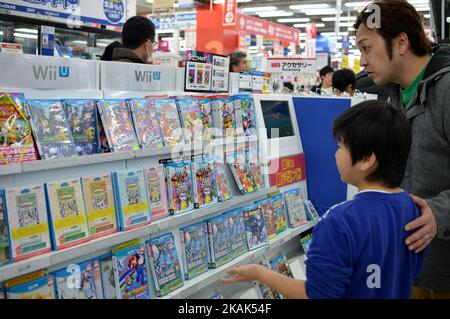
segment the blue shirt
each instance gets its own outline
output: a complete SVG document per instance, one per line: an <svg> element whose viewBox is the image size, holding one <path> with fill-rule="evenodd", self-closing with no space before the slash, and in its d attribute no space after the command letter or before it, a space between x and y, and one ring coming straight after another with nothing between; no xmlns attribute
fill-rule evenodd
<svg viewBox="0 0 450 319"><path fill-rule="evenodd" d="M406 192L396 193L387 193L375 191L360 192L351 200L337 205L331 208L322 216L314 231L306 262L306 292L309 298L410 298L413 281L420 273L425 253L410 252L405 244L405 240L412 232L403 231L405 225L420 216L420 212Z"/></svg>

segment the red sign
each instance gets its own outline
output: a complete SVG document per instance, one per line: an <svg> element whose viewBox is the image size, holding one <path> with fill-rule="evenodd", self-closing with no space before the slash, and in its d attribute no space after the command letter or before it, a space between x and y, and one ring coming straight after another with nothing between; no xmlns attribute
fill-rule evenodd
<svg viewBox="0 0 450 319"><path fill-rule="evenodd" d="M237 0L225 0L223 15L223 25L226 26L232 26L236 25L237 13Z"/></svg>
<svg viewBox="0 0 450 319"><path fill-rule="evenodd" d="M244 31L249 34L262 35L266 37L275 38L279 39L285 42L294 42L297 44L300 38L300 30L275 23L270 22L266 20L253 17L241 14L238 15L239 26L239 30Z"/></svg>
<svg viewBox="0 0 450 319"><path fill-rule="evenodd" d="M272 160L270 162L270 168L269 173L270 181L270 185L279 187L295 183L306 180L306 170L304 154L296 154L298 155L289 156Z"/></svg>

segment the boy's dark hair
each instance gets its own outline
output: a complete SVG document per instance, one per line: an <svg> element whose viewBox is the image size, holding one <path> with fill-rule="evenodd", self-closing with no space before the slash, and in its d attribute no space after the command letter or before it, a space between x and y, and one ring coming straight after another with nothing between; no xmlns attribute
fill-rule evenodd
<svg viewBox="0 0 450 319"><path fill-rule="evenodd" d="M104 61L112 61L112 58L114 49L122 47L122 43L121 43L118 41L114 41L106 46L103 55L101 56L101 60Z"/></svg>
<svg viewBox="0 0 450 319"><path fill-rule="evenodd" d="M239 51L235 51L237 52L233 52L230 56L230 71L232 71L232 67L233 65L237 66L240 64L240 60L247 57L247 55L245 52Z"/></svg>
<svg viewBox="0 0 450 319"><path fill-rule="evenodd" d="M381 182L387 187L394 188L400 185L404 175L411 144L411 131L409 122L403 112L385 101L370 100L358 104L352 107L341 115L334 121L333 130L333 137L342 143L348 148L351 155L353 165L374 153L378 162L378 166L375 171L366 178L367 181L374 182Z"/></svg>
<svg viewBox="0 0 450 319"><path fill-rule="evenodd" d="M384 40L386 47L389 59L392 59L392 40L403 32L407 35L412 51L418 56L423 56L431 52L431 44L427 37L423 28L421 19L415 8L405 0L375 0L366 5L358 14L354 29L357 30L362 23L367 27L367 20L375 12L369 10L367 6L376 5L380 8L380 28L375 29Z"/></svg>
<svg viewBox="0 0 450 319"><path fill-rule="evenodd" d="M122 32L122 39L123 47L133 50L137 48L142 45L145 41L150 40L153 42L155 38L155 25L147 18L140 16L134 16L127 20L123 27Z"/></svg>
<svg viewBox="0 0 450 319"><path fill-rule="evenodd" d="M320 69L319 73L320 77L326 76L329 73L333 73L334 71L334 69L329 66L326 66L321 69Z"/></svg>
<svg viewBox="0 0 450 319"><path fill-rule="evenodd" d="M353 71L349 69L342 69L334 72L332 78L332 84L333 88L339 90L340 92L344 92L346 88L350 85L352 85L352 88L355 89L355 75Z"/></svg>

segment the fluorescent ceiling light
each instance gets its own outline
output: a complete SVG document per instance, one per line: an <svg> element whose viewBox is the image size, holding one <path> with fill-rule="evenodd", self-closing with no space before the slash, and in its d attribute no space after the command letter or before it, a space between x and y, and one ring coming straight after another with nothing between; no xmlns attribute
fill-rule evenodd
<svg viewBox="0 0 450 319"><path fill-rule="evenodd" d="M341 23L340 21L339 26L342 27L353 27L354 23L352 22L345 22Z"/></svg>
<svg viewBox="0 0 450 319"><path fill-rule="evenodd" d="M331 8L327 9L319 9L309 10L304 12L307 16L322 15L336 15L337 13L337 12L335 8Z"/></svg>
<svg viewBox="0 0 450 319"><path fill-rule="evenodd" d="M418 7L414 8L417 10L415 11L421 12L425 12L430 11L430 8L428 7L419 7L417 8Z"/></svg>
<svg viewBox="0 0 450 319"><path fill-rule="evenodd" d="M425 13L424 18L429 19L431 18L431 15L430 14L426 14Z"/></svg>
<svg viewBox="0 0 450 319"><path fill-rule="evenodd" d="M13 29L18 32L25 33L38 34L38 30L26 28L15 28L17 29Z"/></svg>
<svg viewBox="0 0 450 319"><path fill-rule="evenodd" d="M450 23L450 17L447 17L446 20L447 23Z"/></svg>
<svg viewBox="0 0 450 319"><path fill-rule="evenodd" d="M308 24L307 23L303 24L294 24L293 27L298 28L305 28L311 25L312 24ZM326 26L325 24L321 23L317 23L316 26L316 28L322 28Z"/></svg>
<svg viewBox="0 0 450 319"><path fill-rule="evenodd" d="M278 19L277 22L282 23L287 23L304 22L309 22L310 20L310 18L285 18L283 19Z"/></svg>
<svg viewBox="0 0 450 319"><path fill-rule="evenodd" d="M414 5L417 4L429 4L429 0L409 0L408 2Z"/></svg>
<svg viewBox="0 0 450 319"><path fill-rule="evenodd" d="M237 0L237 4L238 3L251 2L251 0Z"/></svg>
<svg viewBox="0 0 450 319"><path fill-rule="evenodd" d="M264 7L256 7L244 8L240 10L243 12L255 12L270 11L274 11L278 8L274 6L266 6Z"/></svg>
<svg viewBox="0 0 450 319"><path fill-rule="evenodd" d="M14 37L24 38L33 39L37 39L38 37L38 36L33 34L21 33L16 32L12 35L14 35Z"/></svg>
<svg viewBox="0 0 450 319"><path fill-rule="evenodd" d="M295 14L292 12L278 11L275 11L271 12L266 12L258 13L258 16L263 18L268 17L279 17L288 16L292 16Z"/></svg>
<svg viewBox="0 0 450 319"><path fill-rule="evenodd" d="M289 6L290 9L295 10L299 10L316 9L320 9L329 8L329 5L324 3L322 4L311 4L297 5L293 5Z"/></svg>
<svg viewBox="0 0 450 319"><path fill-rule="evenodd" d="M321 32L320 34L324 36L334 36L337 34L334 32ZM348 35L348 32L338 32L338 36L341 36Z"/></svg>
<svg viewBox="0 0 450 319"><path fill-rule="evenodd" d="M3 35L3 31L0 31L0 35Z"/></svg>
<svg viewBox="0 0 450 319"><path fill-rule="evenodd" d="M224 4L225 2L225 0L214 0L213 3L216 4Z"/></svg>
<svg viewBox="0 0 450 319"><path fill-rule="evenodd" d="M339 19L339 21L356 21L356 17L349 17L341 16ZM336 17L324 17L326 18L321 18L322 21L327 22L334 22L336 21Z"/></svg>
<svg viewBox="0 0 450 319"><path fill-rule="evenodd" d="M366 1L361 1L363 2L349 2L344 4L345 7L353 8L357 8L361 7L367 3Z"/></svg>

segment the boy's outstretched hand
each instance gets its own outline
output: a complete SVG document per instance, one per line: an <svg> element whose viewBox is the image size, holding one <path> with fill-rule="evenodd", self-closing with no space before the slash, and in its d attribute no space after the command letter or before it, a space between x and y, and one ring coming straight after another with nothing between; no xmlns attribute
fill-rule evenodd
<svg viewBox="0 0 450 319"><path fill-rule="evenodd" d="M226 273L234 276L230 277L224 278L221 278L222 282L226 283L245 282L255 280L259 279L258 278L258 269L259 265L255 264L249 264L247 265L238 265L227 270Z"/></svg>

